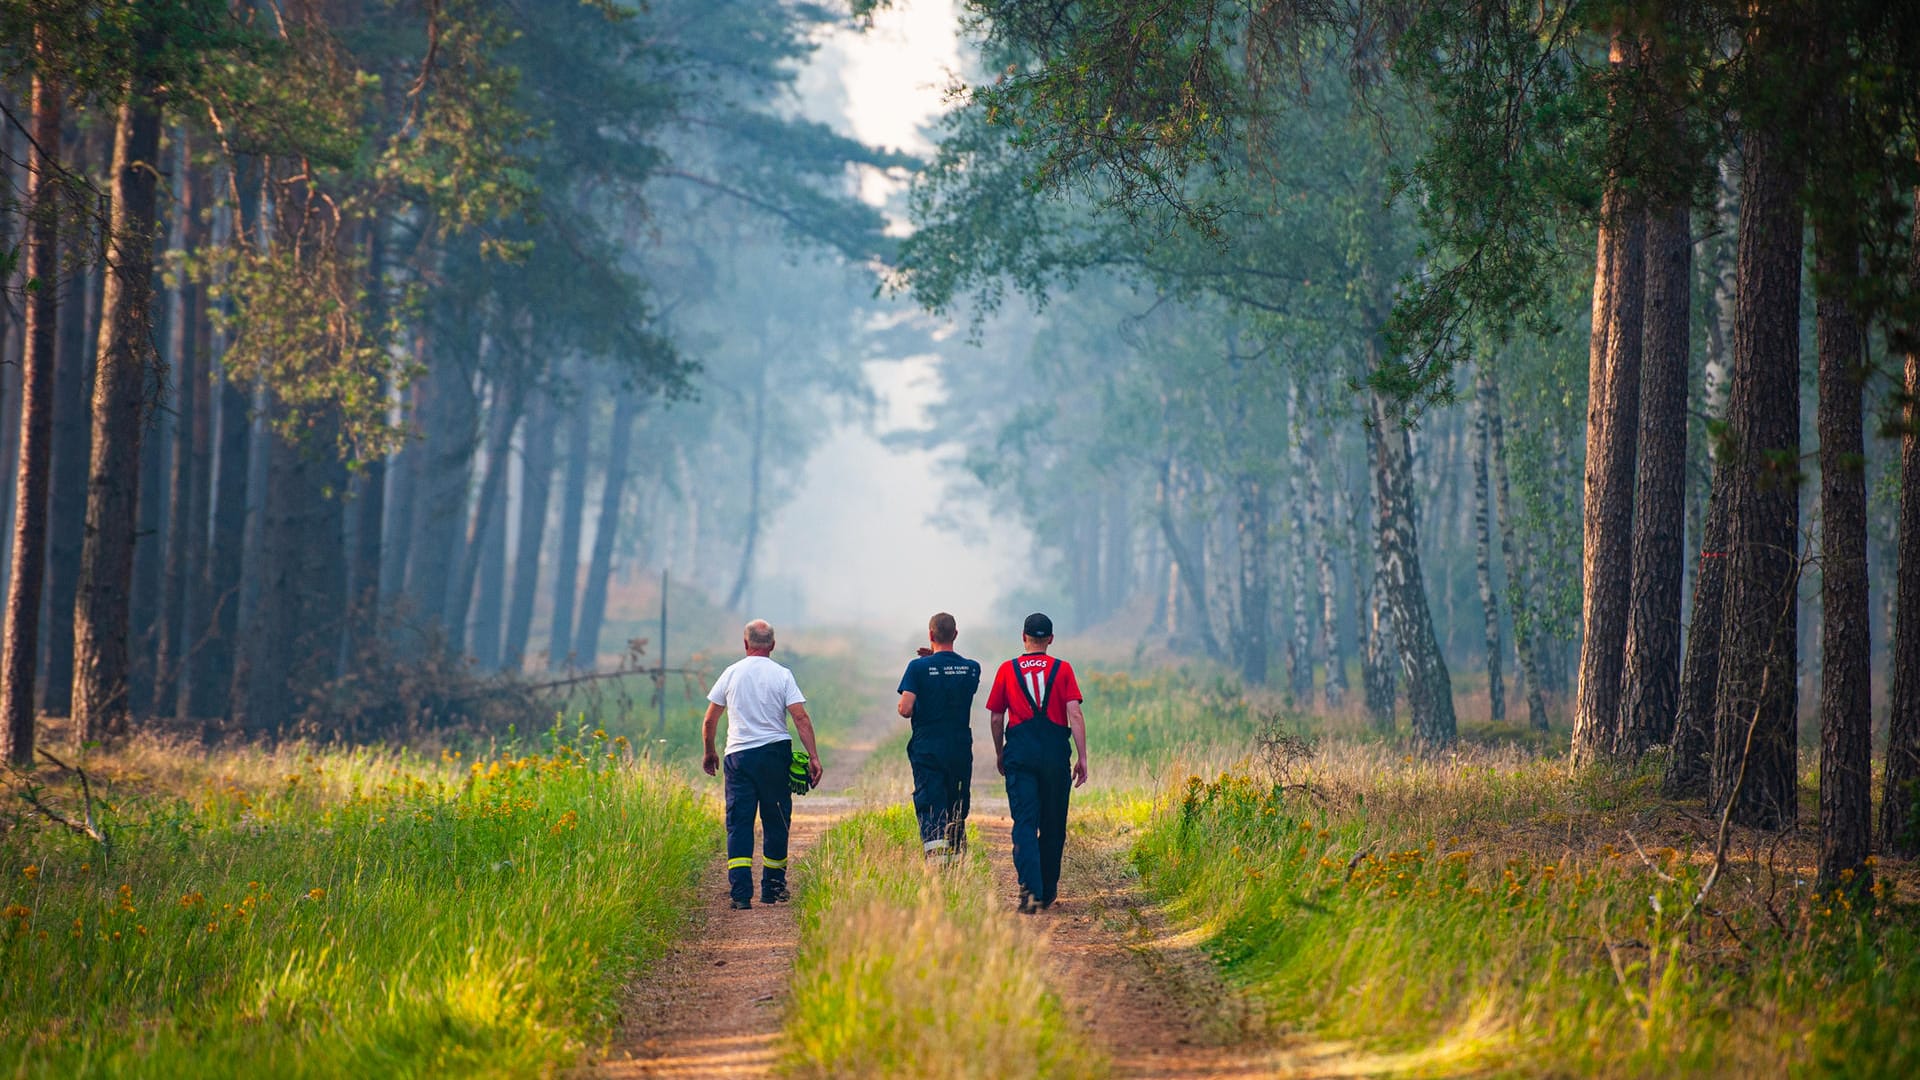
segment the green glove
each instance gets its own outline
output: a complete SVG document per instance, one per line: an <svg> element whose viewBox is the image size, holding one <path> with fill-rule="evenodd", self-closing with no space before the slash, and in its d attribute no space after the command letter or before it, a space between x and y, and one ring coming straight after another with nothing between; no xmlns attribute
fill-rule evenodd
<svg viewBox="0 0 1920 1080"><path fill-rule="evenodd" d="M789 789L795 794L806 795L810 790L812 785L809 773L810 756L804 749L794 748L789 771Z"/></svg>

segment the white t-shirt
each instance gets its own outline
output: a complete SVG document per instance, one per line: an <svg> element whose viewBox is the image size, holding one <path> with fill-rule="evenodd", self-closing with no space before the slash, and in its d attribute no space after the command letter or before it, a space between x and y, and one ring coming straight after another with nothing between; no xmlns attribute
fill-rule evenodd
<svg viewBox="0 0 1920 1080"><path fill-rule="evenodd" d="M725 753L730 754L789 738L787 707L805 701L790 670L765 656L748 656L730 666L721 673L708 695L708 701L726 708L728 716L728 735Z"/></svg>

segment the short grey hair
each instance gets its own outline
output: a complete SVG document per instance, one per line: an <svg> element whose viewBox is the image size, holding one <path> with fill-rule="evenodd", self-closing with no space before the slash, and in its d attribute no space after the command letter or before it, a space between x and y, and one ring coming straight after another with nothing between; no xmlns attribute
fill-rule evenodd
<svg viewBox="0 0 1920 1080"><path fill-rule="evenodd" d="M752 648L764 648L771 647L775 641L774 629L766 620L756 619L745 625L744 632L745 640L747 645Z"/></svg>

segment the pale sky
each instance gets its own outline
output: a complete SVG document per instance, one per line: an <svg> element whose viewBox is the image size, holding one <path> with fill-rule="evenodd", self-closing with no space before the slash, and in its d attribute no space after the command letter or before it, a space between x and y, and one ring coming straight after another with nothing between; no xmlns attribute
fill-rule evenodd
<svg viewBox="0 0 1920 1080"><path fill-rule="evenodd" d="M811 458L800 489L772 524L763 571L764 582L798 582L810 622L855 625L902 640L924 632L926 618L937 610L951 611L965 628L985 629L1002 595L1028 581L1027 534L1019 526L989 519L980 500L961 501L949 491L953 475L934 452L888 448L878 437L889 431L921 427L928 408L938 408L941 392L936 362L928 356L867 364L867 375L881 403L873 424L841 426ZM905 0L878 15L871 31L838 31L823 45L801 83L811 114L870 144L924 153L931 149L920 129L940 112L949 75L960 63L953 0ZM937 512L965 519L965 536L931 522ZM862 192L876 205L889 193L882 179Z"/></svg>

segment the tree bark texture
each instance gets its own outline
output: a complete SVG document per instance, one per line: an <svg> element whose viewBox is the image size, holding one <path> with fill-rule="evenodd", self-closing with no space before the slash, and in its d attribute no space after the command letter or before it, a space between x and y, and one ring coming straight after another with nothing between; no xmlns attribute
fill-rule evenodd
<svg viewBox="0 0 1920 1080"><path fill-rule="evenodd" d="M1799 320L1802 226L1797 197L1801 174L1772 133L1749 127L1745 140L1745 196L1739 234L1737 314L1727 420L1730 440L1727 491L1730 564L1715 713L1710 802L1717 810L1731 804L1735 824L1768 829L1788 828L1797 819L1796 675L1798 554Z"/></svg>
<svg viewBox="0 0 1920 1080"><path fill-rule="evenodd" d="M188 653L186 697L180 708L184 717L211 721L227 717L238 640L239 604L247 518L247 482L251 467L252 438L248 390L219 370L211 382L211 398L218 410L217 465L213 479L211 530L208 553L188 616L189 633L195 640Z"/></svg>
<svg viewBox="0 0 1920 1080"><path fill-rule="evenodd" d="M1715 467L1694 584L1690 625L1681 667L1675 728L1662 788L1670 798L1698 797L1706 795L1715 735L1715 713L1730 566L1730 516L1726 490L1732 467L1724 460Z"/></svg>
<svg viewBox="0 0 1920 1080"><path fill-rule="evenodd" d="M1885 764L1880 827L1883 848L1895 854L1920 854L1920 327L1906 327L1904 370L1905 413L1900 445L1899 558L1897 572L1889 730ZM1920 289L1920 187L1915 190L1916 219L1909 275L1910 285Z"/></svg>
<svg viewBox="0 0 1920 1080"><path fill-rule="evenodd" d="M201 321L202 289L184 277L178 288L178 313L171 331L170 349L178 375L175 394L175 433L169 465L167 531L159 613L154 653L154 713L171 717L177 709L183 635L188 632L183 618L187 588L194 562L194 544L204 539L203 531L195 536L195 466L204 462L206 427L201 411L205 405L204 347L198 336ZM189 165L189 148L183 136L177 185L178 235L182 251L198 252L205 240L198 199L200 191Z"/></svg>
<svg viewBox="0 0 1920 1080"><path fill-rule="evenodd" d="M1491 494L1492 450L1491 419L1493 408L1490 398L1492 386L1489 362L1477 364L1475 380L1474 439L1474 505L1476 578L1482 611L1491 722L1498 724L1505 722L1505 688L1502 667L1503 654L1500 616L1493 573L1493 511Z"/></svg>
<svg viewBox="0 0 1920 1080"><path fill-rule="evenodd" d="M505 669L517 672L523 668L539 580L540 564L554 469L555 404L543 394L534 399L523 432L520 514L517 528L510 599L508 607L502 659Z"/></svg>
<svg viewBox="0 0 1920 1080"><path fill-rule="evenodd" d="M373 455L353 478L351 503L353 526L347 573L347 616L341 640L341 663L346 670L352 670L362 649L378 640L381 609L381 580L385 533L388 460L384 455ZM368 282L367 325L379 327L387 320L385 221L376 215L368 234ZM385 398L391 391L383 377L380 391Z"/></svg>
<svg viewBox="0 0 1920 1080"><path fill-rule="evenodd" d="M1816 888L1830 890L1845 884L1864 885L1869 872L1865 861L1870 852L1872 769L1870 679L1871 660L1863 403L1866 345L1862 329L1842 289L1858 275L1858 251L1837 244L1823 228L1815 235L1822 294L1817 301L1818 398L1821 486L1821 740L1819 802L1820 850Z"/></svg>
<svg viewBox="0 0 1920 1080"><path fill-rule="evenodd" d="M508 498L503 490L494 498L482 544L469 635L469 651L481 671L498 671L501 666L502 641L507 565Z"/></svg>
<svg viewBox="0 0 1920 1080"><path fill-rule="evenodd" d="M1368 502L1364 499L1355 499L1356 598L1362 600L1359 623L1363 640L1362 661L1365 704L1371 726L1377 733L1390 734L1394 731L1397 693L1393 629L1387 601L1386 556L1383 546L1384 533L1370 523L1363 528L1359 519ZM1366 443L1370 478L1381 470L1383 434L1371 415L1366 424ZM1364 571L1359 561L1360 535L1369 537L1373 557L1370 572Z"/></svg>
<svg viewBox="0 0 1920 1080"><path fill-rule="evenodd" d="M1583 515L1582 634L1574 716L1573 753L1576 763L1622 752L1620 696L1631 589L1634 489L1641 367L1645 233L1645 216L1628 205L1628 196L1617 179L1610 181L1603 197L1592 304Z"/></svg>
<svg viewBox="0 0 1920 1080"><path fill-rule="evenodd" d="M579 622L574 637L574 647L588 669L596 666L612 570L613 551L620 524L621 510L630 469L631 437L639 404L633 392L622 392L615 402L608 440L608 457L603 478L602 503L581 601Z"/></svg>
<svg viewBox="0 0 1920 1080"><path fill-rule="evenodd" d="M269 481L266 486L258 561L260 593L241 640L230 707L236 724L251 736L268 735L282 730L293 717L298 686L294 669L302 662L303 593L323 583L311 582L304 534L314 523L309 520L316 492L310 475L316 466L309 450L275 433L266 442Z"/></svg>
<svg viewBox="0 0 1920 1080"><path fill-rule="evenodd" d="M1691 266L1691 230L1688 209L1684 206L1657 208L1649 213L1645 254L1645 300L1638 445L1633 514L1631 594L1620 707L1621 739L1615 751L1636 758L1653 745L1670 743L1678 707L1678 683L1682 644L1681 612L1684 575Z"/></svg>
<svg viewBox="0 0 1920 1080"><path fill-rule="evenodd" d="M405 589L430 635L437 629L443 644L457 644L461 631L446 620L461 554L477 416L477 400L470 376L456 363L430 370L423 387L424 434L418 466L415 514Z"/></svg>
<svg viewBox="0 0 1920 1080"><path fill-rule="evenodd" d="M1308 540L1305 526L1309 508L1305 490L1305 475L1308 471L1304 442L1307 426L1297 381L1289 386L1288 473L1288 499L1291 505L1287 528L1287 552L1288 589L1292 599L1292 632L1288 645L1289 698L1303 708L1311 702L1313 694L1313 633L1311 613L1317 613L1319 605L1311 596L1313 588L1308 571Z"/></svg>
<svg viewBox="0 0 1920 1080"><path fill-rule="evenodd" d="M569 434L563 498L560 513L559 547L556 551L552 613L548 658L549 670L559 671L575 667L573 628L578 581L578 560L582 536L591 451L590 430L583 403L576 403L574 415L567 426Z"/></svg>
<svg viewBox="0 0 1920 1080"><path fill-rule="evenodd" d="M1376 522L1385 608L1389 611L1406 681L1413 735L1429 749L1452 745L1457 733L1450 677L1434 631L1419 555L1417 506L1413 489L1409 434L1384 397L1377 392L1371 395L1373 425L1378 429L1380 450L1375 472Z"/></svg>
<svg viewBox="0 0 1920 1080"><path fill-rule="evenodd" d="M116 126L107 279L103 296L99 354L93 397L89 489L74 619L73 729L77 744L123 734L128 728L128 641L144 394L151 365L150 311L160 118L153 87L142 78L120 108Z"/></svg>
<svg viewBox="0 0 1920 1080"><path fill-rule="evenodd" d="M88 331L93 327L101 272L89 237L75 236L67 247L86 267L75 271L58 314L58 365L54 381L52 462L48 501L46 590L44 628L45 663L41 676L41 708L50 715L67 716L71 711L74 603L78 587L80 552L85 532L91 429L88 411L93 379L93 348Z"/></svg>
<svg viewBox="0 0 1920 1080"><path fill-rule="evenodd" d="M22 355L20 442L4 632L4 670L0 672L0 759L17 767L31 764L35 752L36 712L34 696L39 623L46 562L47 516L56 371L59 241L53 154L59 144L63 97L60 88L43 75L32 80L32 129L37 148L29 151L25 275L35 288L27 295ZM37 47L48 48L43 37Z"/></svg>
<svg viewBox="0 0 1920 1080"><path fill-rule="evenodd" d="M1314 529L1318 536L1317 557L1321 605L1321 626L1326 675L1324 686L1324 699L1329 709L1339 709L1344 703L1348 687L1339 616L1337 580L1332 523L1338 512L1329 507L1326 486L1322 480L1319 465L1316 461L1308 470L1309 500Z"/></svg>
<svg viewBox="0 0 1920 1080"><path fill-rule="evenodd" d="M1261 478L1243 473L1236 482L1236 530L1239 560L1239 633L1235 636L1239 673L1247 685L1265 685L1268 667L1271 596L1268 574L1268 545L1269 513L1267 487Z"/></svg>
<svg viewBox="0 0 1920 1080"><path fill-rule="evenodd" d="M482 565L487 558L490 533L503 517L496 511L506 496L506 483L513 436L519 420L522 396L517 387L503 383L497 387L491 403L485 465L457 578L453 583L447 609L447 630L449 645L457 653L480 655L481 650L468 644L469 616ZM498 659L497 618L494 625L495 638L490 651Z"/></svg>
<svg viewBox="0 0 1920 1080"><path fill-rule="evenodd" d="M1208 619L1203 580L1204 568L1200 565L1196 548L1185 540L1176 518L1175 501L1176 472L1172 458L1163 459L1156 501L1156 514L1172 563L1174 580L1169 587L1183 591L1192 617L1184 624L1179 615L1178 596L1174 597L1170 615L1170 624L1180 636L1197 637L1207 656L1217 662L1224 662L1224 653Z"/></svg>

